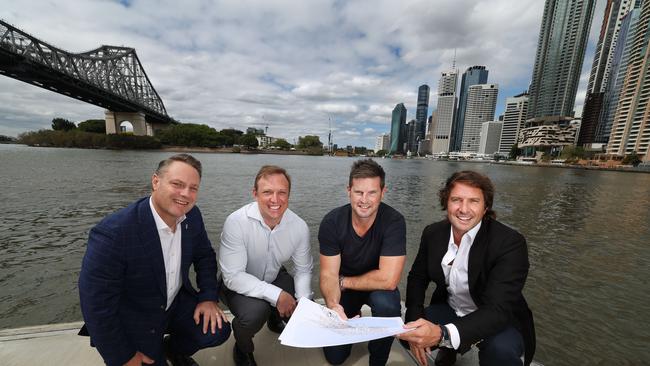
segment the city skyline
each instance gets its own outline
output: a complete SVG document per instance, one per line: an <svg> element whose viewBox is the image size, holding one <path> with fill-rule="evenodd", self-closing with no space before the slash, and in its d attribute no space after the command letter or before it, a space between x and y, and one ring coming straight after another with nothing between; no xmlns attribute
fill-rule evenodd
<svg viewBox="0 0 650 366"><path fill-rule="evenodd" d="M0 12L0 18L44 41L70 52L82 52L106 44L134 47L148 74L171 116L184 122L206 124L217 129L269 126L269 135L294 140L300 135L315 134L326 140L331 117L334 140L338 145L373 146L377 135L390 131L391 110L397 103L404 103L408 111L407 121L415 117L418 84L436 85L441 71L450 70L456 53L456 67L461 70L476 64L487 65L491 81L501 86L495 114L503 113L506 98L527 89L531 79L535 48L543 11L543 3L518 1L483 2L465 1L439 1L433 6L424 0L396 4L388 1L372 6L363 3L345 4L322 2L310 5L259 2L225 3L209 7L190 2L181 6L171 3L154 6L146 1L92 2L77 3L64 1L56 4L9 3ZM49 127L52 118L61 117L76 121L103 117L103 109L2 76L0 83L0 134L15 136L21 132ZM582 70L583 85L579 90L576 105L581 104L590 70ZM428 115L435 109L437 94L431 93ZM593 22L600 23L602 9L597 6ZM587 50L585 59L593 59L593 46Z"/></svg>

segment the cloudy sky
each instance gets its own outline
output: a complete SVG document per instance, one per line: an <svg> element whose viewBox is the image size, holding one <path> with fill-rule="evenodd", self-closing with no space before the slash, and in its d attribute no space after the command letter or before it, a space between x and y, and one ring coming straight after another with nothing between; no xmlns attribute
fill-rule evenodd
<svg viewBox="0 0 650 366"><path fill-rule="evenodd" d="M505 98L526 90L530 82L544 0L371 0L349 1L325 0L227 0L223 1L85 0L5 1L0 9L1 19L54 46L73 53L84 52L105 44L135 48L144 68L171 116L180 121L206 124L218 129L268 126L268 134L293 142L301 135L316 134L326 143L331 122L334 140L339 146L349 145L373 147L376 136L389 130L392 108L398 103L404 103L408 110L407 120L414 119L418 86L427 83L432 89L429 111L435 110L437 84L441 72L449 70L456 53L456 64L461 73L471 65L486 65L489 71L488 82L500 84L497 115L503 112ZM48 127L55 116L77 121L104 117L103 109L0 75L0 134L15 136L22 132ZM580 112L604 6L602 0L597 5L575 110Z"/></svg>

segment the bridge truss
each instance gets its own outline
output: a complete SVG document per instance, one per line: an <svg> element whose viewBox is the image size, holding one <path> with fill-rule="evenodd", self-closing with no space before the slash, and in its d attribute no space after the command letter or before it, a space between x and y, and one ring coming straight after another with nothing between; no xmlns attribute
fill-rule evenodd
<svg viewBox="0 0 650 366"><path fill-rule="evenodd" d="M171 123L175 122L167 113L163 103L146 74L134 49L126 47L105 46L86 52L74 54L52 46L1 20L0 21L0 74L10 77L114 111L127 112L143 112L147 121L159 123Z"/></svg>

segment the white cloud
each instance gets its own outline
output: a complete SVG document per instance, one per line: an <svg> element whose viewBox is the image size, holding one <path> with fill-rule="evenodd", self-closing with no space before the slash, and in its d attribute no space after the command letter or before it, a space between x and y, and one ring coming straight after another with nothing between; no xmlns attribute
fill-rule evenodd
<svg viewBox="0 0 650 366"><path fill-rule="evenodd" d="M430 109L435 106L437 84L441 72L450 68L454 57L460 70L475 64L486 65L490 71L490 81L500 84L500 100L528 88L544 2L537 0L403 0L363 0L352 2L329 0L298 1L286 0L157 1L151 0L128 1L129 5L103 0L60 0L56 2L32 1L9 1L0 8L0 18L13 24L41 40L71 52L82 52L107 44L134 47L151 81L163 100L169 114L183 122L204 123L219 129L269 126L269 134L291 140L300 135L315 134L326 136L331 124L336 133L334 143L341 145L374 146L374 135L388 130L392 110L397 103L404 103L409 111L407 119L414 118L418 85L425 83L431 87ZM104 117L102 109L5 77L0 78L0 133L13 135L25 131L48 127L55 116L77 120Z"/></svg>

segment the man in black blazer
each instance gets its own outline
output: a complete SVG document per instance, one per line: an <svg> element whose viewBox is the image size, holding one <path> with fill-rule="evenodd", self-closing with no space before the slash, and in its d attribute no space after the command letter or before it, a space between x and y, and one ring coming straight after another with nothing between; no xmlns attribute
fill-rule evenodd
<svg viewBox="0 0 650 366"><path fill-rule="evenodd" d="M427 365L426 353L436 346L439 350L435 365L451 365L455 362L456 352L465 353L473 344L479 348L480 365L530 365L535 349L535 334L532 315L522 294L529 267L526 241L521 234L497 221L492 208L494 189L488 177L473 171L461 171L453 174L439 193L441 207L447 211L447 219L430 225L424 229L419 250L408 277L406 299L406 328L416 328L397 337L408 342L411 350L420 363ZM434 282L436 286L428 307L424 308L425 292L430 282Z"/></svg>
<svg viewBox="0 0 650 366"><path fill-rule="evenodd" d="M85 324L80 334L88 335L108 366L153 364L166 365L166 358L175 366L197 366L190 356L199 349L219 345L226 341L231 333L224 314L217 304L218 299L217 268L215 253L208 238L200 211L195 205L201 177L201 163L188 154L180 154L161 161L152 178L152 194L108 216L91 230L86 253L83 260L79 281L80 304ZM189 266L193 264L199 290L194 289L189 278ZM164 338L165 332L171 335Z"/></svg>

